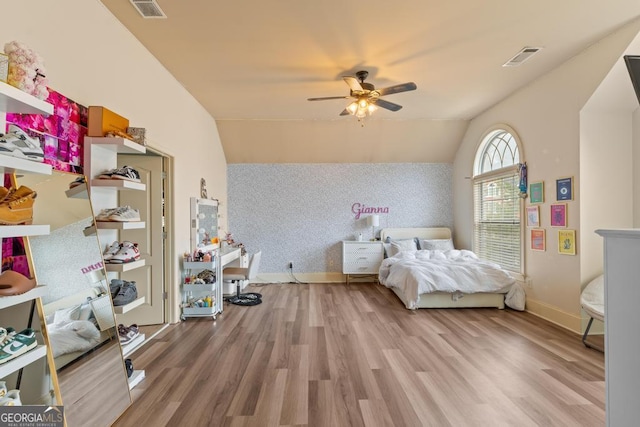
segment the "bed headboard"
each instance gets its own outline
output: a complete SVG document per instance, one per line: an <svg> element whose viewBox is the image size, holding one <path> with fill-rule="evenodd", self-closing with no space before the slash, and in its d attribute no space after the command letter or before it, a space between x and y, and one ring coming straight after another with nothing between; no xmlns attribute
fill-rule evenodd
<svg viewBox="0 0 640 427"><path fill-rule="evenodd" d="M383 228L380 233L382 242L388 237L390 237L395 240L406 239L410 239L416 237L420 239L448 239L452 237L450 229L445 227L435 227L433 228Z"/></svg>
<svg viewBox="0 0 640 427"><path fill-rule="evenodd" d="M44 305L43 308L46 316L52 314L57 310L71 307L75 305L79 305L86 302L88 297L93 299L98 295L99 289L95 287L91 287L84 290L52 302Z"/></svg>

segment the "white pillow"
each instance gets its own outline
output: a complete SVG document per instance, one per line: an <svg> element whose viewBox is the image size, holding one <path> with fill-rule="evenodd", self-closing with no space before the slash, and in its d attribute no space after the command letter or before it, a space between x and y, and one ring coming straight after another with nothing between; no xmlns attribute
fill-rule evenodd
<svg viewBox="0 0 640 427"><path fill-rule="evenodd" d="M54 314L54 324L58 325L68 323L75 320L78 320L80 313L80 305L76 305L68 308L56 310Z"/></svg>
<svg viewBox="0 0 640 427"><path fill-rule="evenodd" d="M85 321L90 319L92 313L92 309L89 303L85 303L80 306L80 308L79 315L77 320L83 320Z"/></svg>
<svg viewBox="0 0 640 427"><path fill-rule="evenodd" d="M407 239L405 240L391 240L390 243L386 243L384 244L387 257L391 257L402 251L414 251L418 249L415 239Z"/></svg>
<svg viewBox="0 0 640 427"><path fill-rule="evenodd" d="M455 249L453 244L452 239L428 239L424 240L420 240L420 249L425 250L451 250Z"/></svg>

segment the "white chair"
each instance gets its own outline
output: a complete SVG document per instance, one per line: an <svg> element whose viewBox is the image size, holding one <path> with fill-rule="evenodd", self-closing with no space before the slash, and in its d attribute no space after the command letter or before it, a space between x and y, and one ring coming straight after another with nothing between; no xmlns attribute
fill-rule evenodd
<svg viewBox="0 0 640 427"><path fill-rule="evenodd" d="M225 268L223 272L223 279L236 283L236 295L227 298L226 300L230 303L237 305L255 305L260 304L262 295L258 293L240 293L240 281L247 280L251 280L256 277L259 267L261 256L261 251L259 251L250 256L249 264L247 268L233 267Z"/></svg>

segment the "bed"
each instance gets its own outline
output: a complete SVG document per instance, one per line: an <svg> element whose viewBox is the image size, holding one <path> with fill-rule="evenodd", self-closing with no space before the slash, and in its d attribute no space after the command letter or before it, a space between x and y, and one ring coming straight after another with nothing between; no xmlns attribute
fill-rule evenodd
<svg viewBox="0 0 640 427"><path fill-rule="evenodd" d="M474 252L454 249L449 228L439 227L437 228L386 228L381 230L381 237L387 256L380 266L379 279L381 284L391 289L400 299L408 309L427 308L455 308L492 307L503 309L505 305L523 311L525 295L521 285L505 270L500 269L497 265L478 259ZM428 250L419 249L418 243L428 246Z"/></svg>
<svg viewBox="0 0 640 427"><path fill-rule="evenodd" d="M108 295L99 295L99 288L90 288L85 291L74 294L44 305L44 309L48 336L50 341L57 371L77 359L90 350L115 337L115 323Z"/></svg>
<svg viewBox="0 0 640 427"><path fill-rule="evenodd" d="M605 318L604 305L604 275L600 275L587 284L581 293L581 307L590 317L589 321L582 338L583 344L587 347L595 349L600 351L604 351L604 349L587 341L587 338L594 319L603 322Z"/></svg>

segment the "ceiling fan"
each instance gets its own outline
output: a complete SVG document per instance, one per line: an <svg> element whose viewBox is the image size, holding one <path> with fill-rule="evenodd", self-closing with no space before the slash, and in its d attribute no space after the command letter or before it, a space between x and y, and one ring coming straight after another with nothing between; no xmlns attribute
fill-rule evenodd
<svg viewBox="0 0 640 427"><path fill-rule="evenodd" d="M314 101L338 99L354 99L340 114L341 116L348 115L354 115L360 119L372 113L378 107L384 108L391 111L397 111L401 109L401 105L381 99L382 96L413 90L417 88L415 83L409 82L380 89L375 89L374 85L369 83L364 82L369 73L366 71L357 71L356 77L350 76L343 76L344 80L350 88L350 92L349 96L340 96L326 97L308 98L309 101Z"/></svg>

